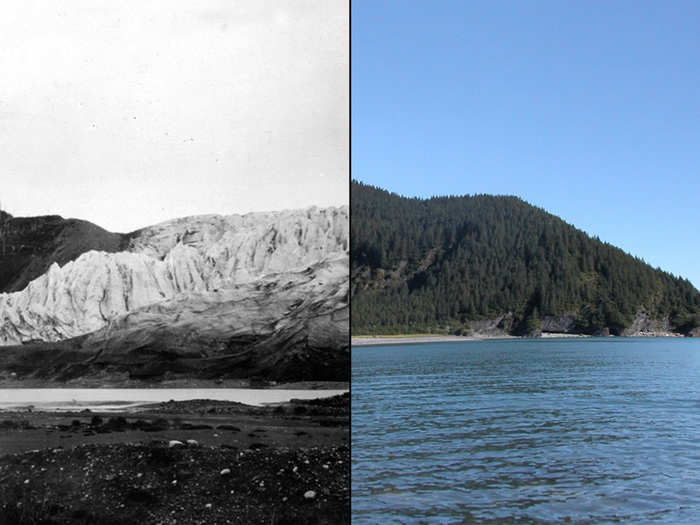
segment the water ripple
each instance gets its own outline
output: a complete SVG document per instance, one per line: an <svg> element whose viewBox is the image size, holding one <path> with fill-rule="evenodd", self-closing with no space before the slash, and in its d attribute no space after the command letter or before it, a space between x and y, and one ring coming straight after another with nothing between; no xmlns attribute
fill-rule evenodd
<svg viewBox="0 0 700 525"><path fill-rule="evenodd" d="M698 523L700 503L700 340L656 340L589 339L585 340L516 340L353 348L352 429L353 523L603 523L626 522L661 523Z"/></svg>

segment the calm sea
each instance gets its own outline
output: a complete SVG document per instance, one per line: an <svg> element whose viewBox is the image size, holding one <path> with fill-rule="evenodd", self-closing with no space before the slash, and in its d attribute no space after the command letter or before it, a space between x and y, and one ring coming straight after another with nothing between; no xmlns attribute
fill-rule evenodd
<svg viewBox="0 0 700 525"><path fill-rule="evenodd" d="M700 523L700 339L604 339L496 340L477 342L361 347L352 348L352 523Z"/></svg>
<svg viewBox="0 0 700 525"><path fill-rule="evenodd" d="M331 396L346 392L342 390L295 390L273 389L105 389L70 389L0 389L0 410L9 410L20 409L31 406L36 410L74 411L86 408L103 411L114 411L137 407L138 405L175 400L206 399L232 401L253 405L284 402L294 399L311 399Z"/></svg>

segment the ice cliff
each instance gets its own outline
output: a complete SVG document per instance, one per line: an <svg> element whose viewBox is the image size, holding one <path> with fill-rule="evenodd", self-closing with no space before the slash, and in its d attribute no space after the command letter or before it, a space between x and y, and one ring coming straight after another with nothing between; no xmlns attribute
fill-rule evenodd
<svg viewBox="0 0 700 525"><path fill-rule="evenodd" d="M64 265L53 264L48 271L17 292L0 294L0 345L13 345L30 341L56 341L94 332L99 333L106 339L114 337L115 326L127 327L130 334L139 324L135 320L144 317L144 327L154 323L153 317L162 314L164 320L156 326L174 325L186 317L192 330L202 332L224 326L228 335L259 317L274 327L274 298L284 286L275 276L303 274L305 270L321 264L329 268L320 273L312 270L314 286L309 285L309 275L304 279L288 279L288 291L295 286L321 297L336 297L348 285L347 263L349 243L348 207L341 207L225 216L211 215L181 218L142 229L127 236L126 250L114 253L90 250ZM249 309L247 315L239 315L234 312L237 302ZM257 282L277 283L267 288L254 286ZM278 312L283 318L288 310L282 308ZM179 310L189 314L178 317ZM253 311L264 307L267 311Z"/></svg>

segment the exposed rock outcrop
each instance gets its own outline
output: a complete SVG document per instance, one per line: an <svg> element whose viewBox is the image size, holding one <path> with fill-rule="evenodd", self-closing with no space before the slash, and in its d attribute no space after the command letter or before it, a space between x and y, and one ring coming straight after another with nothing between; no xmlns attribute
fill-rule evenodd
<svg viewBox="0 0 700 525"><path fill-rule="evenodd" d="M576 333L576 314L572 313L573 314L562 316L544 316L541 321L541 328L543 332L558 333Z"/></svg>
<svg viewBox="0 0 700 525"><path fill-rule="evenodd" d="M671 336L679 336L684 335L674 331L668 317L661 319L653 318L645 309L640 309L636 314L632 324L623 330L620 335L634 337L648 337Z"/></svg>
<svg viewBox="0 0 700 525"><path fill-rule="evenodd" d="M512 324L512 314L508 313L492 319L474 320L469 322L472 335L479 336L483 336L496 337L500 335L508 335L510 329Z"/></svg>

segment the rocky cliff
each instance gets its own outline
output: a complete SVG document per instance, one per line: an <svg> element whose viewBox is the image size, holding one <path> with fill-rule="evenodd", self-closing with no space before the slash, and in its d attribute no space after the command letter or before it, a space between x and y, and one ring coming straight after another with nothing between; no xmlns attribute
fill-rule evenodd
<svg viewBox="0 0 700 525"><path fill-rule="evenodd" d="M119 243L125 250L114 253L90 250L62 266L54 262L48 271L17 292L0 294L0 345L77 340L71 348L90 360L92 370L98 365L129 364L129 370L153 376L168 369L157 362L202 359L210 364L194 367L201 371L210 366L240 377L240 371L267 370L266 365L257 363L263 354L277 374L307 378L309 370L324 362L323 351L333 354L331 369L342 370L343 350L347 348L348 242L348 208L313 209L225 216L209 215L173 220L121 236ZM299 366L296 374L288 374L281 364L296 360L314 362L305 369Z"/></svg>

